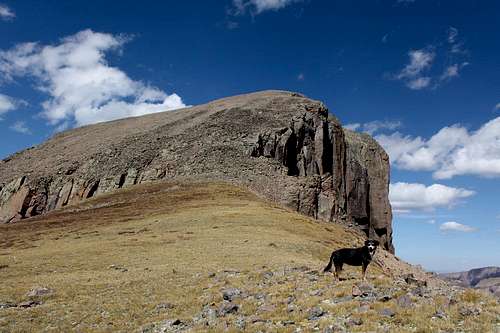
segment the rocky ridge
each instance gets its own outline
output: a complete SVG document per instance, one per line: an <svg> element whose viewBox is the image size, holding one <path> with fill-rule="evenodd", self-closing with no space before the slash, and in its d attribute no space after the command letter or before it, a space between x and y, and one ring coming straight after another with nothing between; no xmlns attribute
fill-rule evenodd
<svg viewBox="0 0 500 333"><path fill-rule="evenodd" d="M88 126L61 133L40 145L15 154L0 162L0 222L8 223L38 215L105 193L137 184L160 180L187 179L222 180L245 186L262 196L306 215L334 222L352 223L363 229L368 236L379 239L386 250L394 251L392 243L391 208L388 200L389 160L383 149L368 135L355 133L342 128L339 121L331 115L323 104L295 93L279 91L266 91L223 99L191 108Z"/></svg>
<svg viewBox="0 0 500 333"><path fill-rule="evenodd" d="M500 267L484 267L480 268L472 269L468 271L455 273L448 273L440 274L439 276L444 279L456 285L464 287L471 288L480 289L491 293L500 298Z"/></svg>

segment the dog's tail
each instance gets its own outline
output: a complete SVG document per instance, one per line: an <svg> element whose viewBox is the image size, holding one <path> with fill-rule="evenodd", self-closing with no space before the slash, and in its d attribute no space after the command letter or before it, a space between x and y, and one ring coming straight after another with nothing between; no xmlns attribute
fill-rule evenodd
<svg viewBox="0 0 500 333"><path fill-rule="evenodd" d="M332 253L332 254L329 261L328 265L324 268L323 272L329 272L331 269L333 264L334 258L334 253Z"/></svg>

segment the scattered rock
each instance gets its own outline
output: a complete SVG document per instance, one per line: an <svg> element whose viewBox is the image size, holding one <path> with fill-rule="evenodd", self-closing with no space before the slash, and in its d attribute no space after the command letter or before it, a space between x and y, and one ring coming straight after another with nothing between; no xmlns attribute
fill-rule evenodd
<svg viewBox="0 0 500 333"><path fill-rule="evenodd" d="M174 326L176 326L183 325L183 322L181 320L177 319L173 321L172 324Z"/></svg>
<svg viewBox="0 0 500 333"><path fill-rule="evenodd" d="M362 283L358 285L359 289L363 292L364 295L369 294L374 292L374 286L372 284L366 283Z"/></svg>
<svg viewBox="0 0 500 333"><path fill-rule="evenodd" d="M407 284L414 285L418 287L426 287L427 285L427 281L419 280L412 274L406 274L405 276L404 274L404 279Z"/></svg>
<svg viewBox="0 0 500 333"><path fill-rule="evenodd" d="M357 309L358 313L364 313L369 311L370 309L370 305L368 304L363 304Z"/></svg>
<svg viewBox="0 0 500 333"><path fill-rule="evenodd" d="M413 303L409 295L403 295L399 297L398 297L396 301L397 305L402 308L409 308L413 307Z"/></svg>
<svg viewBox="0 0 500 333"><path fill-rule="evenodd" d="M109 268L112 269L123 272L127 272L128 270L129 269L116 265L112 264L114 265L110 265Z"/></svg>
<svg viewBox="0 0 500 333"><path fill-rule="evenodd" d="M210 278L214 278L216 275L216 273L212 273L214 272L208 274L209 279Z"/></svg>
<svg viewBox="0 0 500 333"><path fill-rule="evenodd" d="M207 305L208 306L205 306L200 314L194 318L195 323L196 322L205 321L205 325L208 326L213 326L216 324L217 320L217 311L213 308Z"/></svg>
<svg viewBox="0 0 500 333"><path fill-rule="evenodd" d="M53 290L50 289L45 287L36 287L34 288L33 288L28 292L26 296L29 297L38 297L47 296L53 293Z"/></svg>
<svg viewBox="0 0 500 333"><path fill-rule="evenodd" d="M30 300L28 301L22 302L18 304L18 307L23 308L29 308L37 306L43 304L39 301Z"/></svg>
<svg viewBox="0 0 500 333"><path fill-rule="evenodd" d="M164 302L165 303L160 303L156 306L156 310L159 312L161 311L173 309L175 307L174 305L170 303Z"/></svg>
<svg viewBox="0 0 500 333"><path fill-rule="evenodd" d="M446 317L446 314L442 311L439 310L434 313L433 318L446 319L447 315Z"/></svg>
<svg viewBox="0 0 500 333"><path fill-rule="evenodd" d="M411 294L415 296L423 297L425 293L425 288L421 287L417 287L411 290Z"/></svg>
<svg viewBox="0 0 500 333"><path fill-rule="evenodd" d="M17 307L17 304L16 304L12 302L6 301L8 302L0 302L0 309L4 309L9 308Z"/></svg>
<svg viewBox="0 0 500 333"><path fill-rule="evenodd" d="M258 300L262 300L266 298L267 295L264 293L258 293L254 295L254 298Z"/></svg>
<svg viewBox="0 0 500 333"><path fill-rule="evenodd" d="M320 307L318 306L313 308L309 311L308 318L309 321L317 320L321 317L327 313Z"/></svg>
<svg viewBox="0 0 500 333"><path fill-rule="evenodd" d="M296 325L294 324L296 323L292 320L285 320L280 323L284 326Z"/></svg>
<svg viewBox="0 0 500 333"><path fill-rule="evenodd" d="M225 289L222 291L223 297L223 299L227 301L233 301L233 300L242 296L242 291L236 288L227 288L229 289Z"/></svg>
<svg viewBox="0 0 500 333"><path fill-rule="evenodd" d="M390 295L384 295L377 300L380 302L387 302L392 299L392 296Z"/></svg>
<svg viewBox="0 0 500 333"><path fill-rule="evenodd" d="M241 330L245 330L246 326L246 321L244 317L241 316L237 318L235 322L235 326Z"/></svg>
<svg viewBox="0 0 500 333"><path fill-rule="evenodd" d="M353 285L352 290L352 296L354 297L358 297L362 295L363 293L360 288L356 285Z"/></svg>
<svg viewBox="0 0 500 333"><path fill-rule="evenodd" d="M389 308L385 308L383 309L378 313L382 316L389 317L393 317L395 316L395 312L391 309Z"/></svg>
<svg viewBox="0 0 500 333"><path fill-rule="evenodd" d="M323 291L318 289L319 290L314 290L309 293L310 296L321 296L323 293Z"/></svg>
<svg viewBox="0 0 500 333"><path fill-rule="evenodd" d="M238 305L231 302L223 302L220 306L217 313L220 318L229 314L233 314L238 312L239 308L239 306Z"/></svg>
<svg viewBox="0 0 500 333"><path fill-rule="evenodd" d="M363 324L363 320L360 318L349 318L346 323L347 326L359 326Z"/></svg>
<svg viewBox="0 0 500 333"><path fill-rule="evenodd" d="M152 324L147 326L142 329L142 333L156 333L177 332L184 331L188 329L189 328L187 324L179 319L174 319L176 320L166 320L158 323Z"/></svg>
<svg viewBox="0 0 500 333"><path fill-rule="evenodd" d="M276 310L276 306L275 306L271 304L265 304L261 306L258 309L259 312L272 312Z"/></svg>
<svg viewBox="0 0 500 333"><path fill-rule="evenodd" d="M459 311L458 311L460 315L465 317L470 316L475 316L480 314L481 312L482 311L478 308L474 307L463 306L461 307L460 307Z"/></svg>

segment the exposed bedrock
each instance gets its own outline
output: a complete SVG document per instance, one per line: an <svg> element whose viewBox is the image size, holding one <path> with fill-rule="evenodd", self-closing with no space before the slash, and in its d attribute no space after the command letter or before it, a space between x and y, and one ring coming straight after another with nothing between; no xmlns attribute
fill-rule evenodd
<svg viewBox="0 0 500 333"><path fill-rule="evenodd" d="M280 91L266 91L227 98L187 109L121 120L84 127L61 133L39 146L14 154L0 162L0 222L9 223L48 212L92 197L137 184L165 179L208 180L222 180L245 186L262 196L309 216L334 222L354 223L364 230L368 236L379 239L385 248L392 251L391 208L388 199L389 163L387 154L371 137L342 129L338 120L330 114L323 104L298 94Z"/></svg>

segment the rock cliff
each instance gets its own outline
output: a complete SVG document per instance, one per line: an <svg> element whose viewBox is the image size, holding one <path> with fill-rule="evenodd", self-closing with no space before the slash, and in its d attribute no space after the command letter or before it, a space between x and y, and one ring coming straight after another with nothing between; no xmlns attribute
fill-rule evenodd
<svg viewBox="0 0 500 333"><path fill-rule="evenodd" d="M309 216L334 222L355 223L371 237L379 239L386 249L394 251L392 243L391 208L388 200L389 162L387 154L371 137L343 129L337 119L331 115L323 104L295 93L279 91L267 91L227 98L191 108L87 126L61 133L40 145L15 154L0 162L0 222L8 223L38 215L107 192L141 183L167 179L188 179L221 180L245 186L264 197Z"/></svg>

